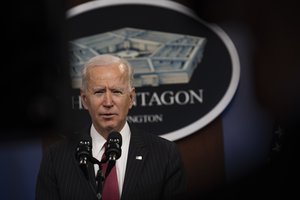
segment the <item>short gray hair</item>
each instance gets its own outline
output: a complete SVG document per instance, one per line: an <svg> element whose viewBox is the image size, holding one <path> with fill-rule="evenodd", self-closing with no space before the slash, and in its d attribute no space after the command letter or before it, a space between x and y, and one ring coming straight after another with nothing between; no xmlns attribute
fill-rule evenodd
<svg viewBox="0 0 300 200"><path fill-rule="evenodd" d="M101 55L97 55L89 59L85 64L82 69L82 82L81 89L84 90L85 90L87 86L86 83L86 74L88 69L94 67L99 67L112 64L121 64L125 66L125 71L127 72L129 83L129 88L133 88L133 78L134 80L133 73L133 69L129 62L125 59L114 55L108 54L103 54Z"/></svg>

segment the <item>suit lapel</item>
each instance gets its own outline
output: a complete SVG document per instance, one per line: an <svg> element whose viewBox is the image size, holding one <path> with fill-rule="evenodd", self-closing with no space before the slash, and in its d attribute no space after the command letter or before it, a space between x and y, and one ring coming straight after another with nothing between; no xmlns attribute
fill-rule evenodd
<svg viewBox="0 0 300 200"><path fill-rule="evenodd" d="M140 177L141 172L145 161L147 157L148 151L142 135L132 130L131 133L131 138L129 148L127 163L126 169L125 180L124 180L122 196L123 197L127 196L136 186Z"/></svg>

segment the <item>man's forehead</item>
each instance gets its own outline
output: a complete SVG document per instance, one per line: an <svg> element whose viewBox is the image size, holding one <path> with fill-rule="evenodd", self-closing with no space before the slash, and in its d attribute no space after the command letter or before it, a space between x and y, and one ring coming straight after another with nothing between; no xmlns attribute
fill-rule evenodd
<svg viewBox="0 0 300 200"><path fill-rule="evenodd" d="M88 68L87 67L87 71L91 71L96 69L100 69L99 68L104 70L105 69L109 70L110 69L118 69L121 73L125 73L127 69L126 65L122 63L109 63L111 64L99 65L101 64L95 65L93 65Z"/></svg>

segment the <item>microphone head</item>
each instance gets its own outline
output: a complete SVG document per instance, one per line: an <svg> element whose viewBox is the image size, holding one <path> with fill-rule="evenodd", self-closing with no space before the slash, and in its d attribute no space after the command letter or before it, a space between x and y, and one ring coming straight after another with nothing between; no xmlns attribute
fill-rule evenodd
<svg viewBox="0 0 300 200"><path fill-rule="evenodd" d="M92 153L92 140L90 135L81 135L79 141L79 142L76 148L76 157L79 161L85 158L86 159L91 157Z"/></svg>
<svg viewBox="0 0 300 200"><path fill-rule="evenodd" d="M116 131L114 131L110 133L107 140L107 149L105 153L107 159L108 158L110 160L117 160L121 155L122 135L118 132Z"/></svg>
<svg viewBox="0 0 300 200"><path fill-rule="evenodd" d="M113 143L111 142L115 143L118 143L121 148L122 144L122 137L120 133L116 131L112 131L108 136L108 140L107 138L108 143Z"/></svg>
<svg viewBox="0 0 300 200"><path fill-rule="evenodd" d="M80 135L79 142L76 148L76 150L75 155L80 167L84 174L87 179L89 179L88 170L88 162L92 156L92 140L90 136L91 135Z"/></svg>

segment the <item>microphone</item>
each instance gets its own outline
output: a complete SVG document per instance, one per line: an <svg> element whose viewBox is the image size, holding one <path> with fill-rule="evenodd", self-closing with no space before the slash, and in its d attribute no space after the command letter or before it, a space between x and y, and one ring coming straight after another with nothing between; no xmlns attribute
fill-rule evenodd
<svg viewBox="0 0 300 200"><path fill-rule="evenodd" d="M122 141L122 137L120 133L116 131L112 131L108 136L107 143L107 147L105 153L104 151L105 157L105 159L101 162L107 162L108 160L107 167L105 174L105 178L106 178L115 164L117 159L120 158L122 150L121 149Z"/></svg>
<svg viewBox="0 0 300 200"><path fill-rule="evenodd" d="M79 163L79 165L80 167L87 179L89 179L88 170L88 163L92 157L92 140L90 136L91 135L82 135L81 139L80 140L76 149L76 157Z"/></svg>
<svg viewBox="0 0 300 200"><path fill-rule="evenodd" d="M116 131L114 131L110 133L107 140L107 148L105 152L106 161L115 161L119 158L120 158L122 152L121 148L122 144L122 137L120 133Z"/></svg>

